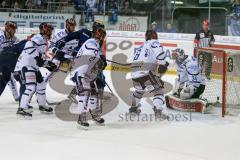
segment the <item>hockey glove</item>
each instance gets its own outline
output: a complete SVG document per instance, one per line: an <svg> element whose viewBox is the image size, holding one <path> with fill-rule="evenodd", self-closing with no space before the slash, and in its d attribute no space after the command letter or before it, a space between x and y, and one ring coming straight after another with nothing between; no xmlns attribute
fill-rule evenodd
<svg viewBox="0 0 240 160"><path fill-rule="evenodd" d="M158 72L161 74L165 74L168 68L169 64L167 61L165 65L161 65L161 63L158 68Z"/></svg>
<svg viewBox="0 0 240 160"><path fill-rule="evenodd" d="M53 72L57 70L57 66L53 63L54 62L48 61L48 65L46 66L46 70L47 69L51 72Z"/></svg>
<svg viewBox="0 0 240 160"><path fill-rule="evenodd" d="M60 41L59 39L56 43L56 47L59 49L61 49L65 46L66 42L62 39Z"/></svg>
<svg viewBox="0 0 240 160"><path fill-rule="evenodd" d="M45 61L39 56L38 56L34 58L36 61L37 66L42 67L43 66Z"/></svg>
<svg viewBox="0 0 240 160"><path fill-rule="evenodd" d="M54 53L56 53L55 58L60 61L62 62L63 61L67 60L64 56L65 54L66 53L60 50L58 50Z"/></svg>
<svg viewBox="0 0 240 160"><path fill-rule="evenodd" d="M107 64L106 57L104 55L100 55L100 57L102 61L102 70L104 70L106 68Z"/></svg>
<svg viewBox="0 0 240 160"><path fill-rule="evenodd" d="M43 78L41 73L42 72L38 71L36 73L36 79L37 83L42 83L43 82Z"/></svg>

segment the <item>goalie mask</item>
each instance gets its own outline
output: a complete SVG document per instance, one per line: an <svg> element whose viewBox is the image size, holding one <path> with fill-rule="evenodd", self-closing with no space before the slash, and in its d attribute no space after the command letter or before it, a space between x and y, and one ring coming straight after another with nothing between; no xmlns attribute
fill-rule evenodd
<svg viewBox="0 0 240 160"><path fill-rule="evenodd" d="M145 34L145 40L148 41L146 40L156 39L157 41L158 37L157 33L153 30L147 30Z"/></svg>
<svg viewBox="0 0 240 160"><path fill-rule="evenodd" d="M172 51L172 53L171 58L175 60L180 63L182 63L184 61L185 57L185 53L183 49L179 48L178 48Z"/></svg>
<svg viewBox="0 0 240 160"><path fill-rule="evenodd" d="M99 39L99 43L100 47L101 47L103 43L106 36L106 32L103 28L100 28L96 29L96 30L93 34L93 38L97 39L98 41Z"/></svg>
<svg viewBox="0 0 240 160"><path fill-rule="evenodd" d="M13 38L15 34L17 28L17 24L15 22L11 21L7 21L5 24L5 33L8 39L9 38Z"/></svg>
<svg viewBox="0 0 240 160"><path fill-rule="evenodd" d="M51 38L52 32L54 28L51 24L44 22L39 25L40 34L44 35L46 38L47 39L49 40Z"/></svg>
<svg viewBox="0 0 240 160"><path fill-rule="evenodd" d="M65 22L65 27L67 32L71 32L70 33L75 31L76 23L76 21L72 18L68 18Z"/></svg>

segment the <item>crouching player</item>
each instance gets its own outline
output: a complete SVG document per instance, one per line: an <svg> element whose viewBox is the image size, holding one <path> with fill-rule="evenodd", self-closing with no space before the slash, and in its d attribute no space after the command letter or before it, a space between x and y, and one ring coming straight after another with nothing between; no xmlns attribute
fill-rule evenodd
<svg viewBox="0 0 240 160"><path fill-rule="evenodd" d="M167 71L168 63L166 60L166 54L163 49L158 40L157 41L158 37L156 32L152 30L147 30L145 34L145 43L139 48L135 52L133 56L132 71L132 77L133 85L135 90L132 96L132 105L129 110L129 114L138 114L141 112L140 107L140 101L142 98L143 94L147 91L153 94L153 108L156 117L162 118L164 119L168 118L165 112L165 102L163 90L163 83L160 78L161 77L156 76L155 72L158 67L158 72L163 75Z"/></svg>
<svg viewBox="0 0 240 160"><path fill-rule="evenodd" d="M89 128L89 124L86 119L87 114L86 116L88 109L94 121L100 124L104 124L104 120L105 119L101 118L101 109L98 109L97 102L97 93L98 95L96 88L95 83L97 76L99 73L105 66L104 67L105 62L104 57L101 55L100 46L104 40L106 35L106 31L102 28L98 28L93 34L91 39L87 40L82 46L79 51L75 59L75 64L79 64L79 67L71 73L73 82L75 83L77 90L77 94L76 98L78 102L78 110L79 114L78 123L81 127L85 128Z"/></svg>
<svg viewBox="0 0 240 160"><path fill-rule="evenodd" d="M199 97L203 94L203 93L205 89L205 81L203 77L201 75L201 69L196 58L192 56L186 55L183 49L177 48L178 49L172 51L172 59L174 59L176 64L177 70L177 74L178 78L176 79L175 86L173 93L173 95L170 95L166 96L166 100L167 104L168 107L173 108L184 111L206 112L205 108L207 107L207 102Z"/></svg>

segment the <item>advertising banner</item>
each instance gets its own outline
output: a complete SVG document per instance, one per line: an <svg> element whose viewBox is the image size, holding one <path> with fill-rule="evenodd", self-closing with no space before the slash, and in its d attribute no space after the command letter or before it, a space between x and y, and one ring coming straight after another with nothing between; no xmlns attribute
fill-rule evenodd
<svg viewBox="0 0 240 160"><path fill-rule="evenodd" d="M38 28L39 24L42 22L48 22L52 24L55 28L62 29L64 28L64 24L66 19L69 18L75 18L76 22L77 22L77 26L80 26L81 19L81 15L68 14L40 13L31 13L11 12L0 12L1 15L0 26L4 26L4 23L9 20L14 21L18 24L19 27L30 28ZM114 24L110 24L108 20L108 16L99 16L95 15L95 20L100 20L101 22L102 20L105 25L107 30L131 31L145 31L147 28L148 17L139 17L133 16L135 17L125 16L118 16L118 22ZM91 28L92 23L89 23L87 27Z"/></svg>

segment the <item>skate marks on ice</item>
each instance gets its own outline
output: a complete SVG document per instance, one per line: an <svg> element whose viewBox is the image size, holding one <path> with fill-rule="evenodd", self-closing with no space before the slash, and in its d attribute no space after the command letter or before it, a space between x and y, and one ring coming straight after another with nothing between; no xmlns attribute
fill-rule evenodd
<svg viewBox="0 0 240 160"><path fill-rule="evenodd" d="M55 110L56 117L63 121L75 121L75 123L78 119L79 114L77 114L70 112L70 108L72 105L76 105L72 100L68 99L65 100L64 100L58 105L56 105ZM102 103L102 111L101 115L104 115L110 112L117 107L119 102L117 97L108 92L104 92ZM91 113L87 112L87 120L93 119L92 118Z"/></svg>

